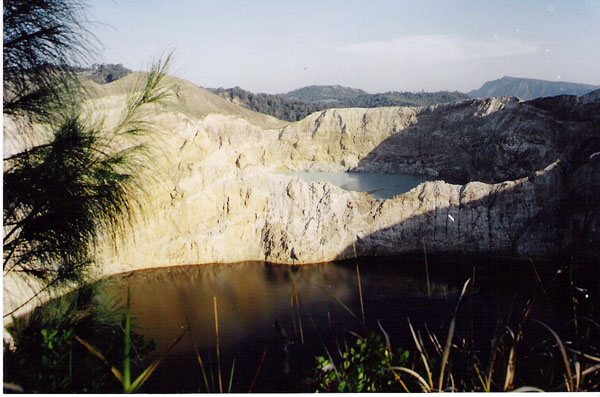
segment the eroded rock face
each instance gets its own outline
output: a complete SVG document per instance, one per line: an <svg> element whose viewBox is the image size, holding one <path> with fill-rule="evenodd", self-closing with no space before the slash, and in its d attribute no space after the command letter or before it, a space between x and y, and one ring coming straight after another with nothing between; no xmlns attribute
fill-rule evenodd
<svg viewBox="0 0 600 397"><path fill-rule="evenodd" d="M97 247L97 277L142 268L201 263L259 260L291 264L322 262L359 255L383 255L422 251L425 244L428 252L454 251L495 254L549 256L572 253L574 249L586 256L598 256L600 218L598 214L600 155L591 156L600 150L599 106L558 98L555 103L521 102L514 98L497 98L421 108L334 109L316 113L299 122L278 129L266 130L236 115L212 114L199 118L176 112L161 112L155 119L165 133L162 149L167 162L155 171L160 182L149 187L141 220L126 238ZM366 193L349 192L327 183L312 183L274 172L280 170L409 172L443 177L456 183L427 182L402 195L386 200L376 200ZM21 285L5 278L5 312L7 308L6 290L20 291L14 295L22 299ZM553 106L561 109L574 108L575 112L558 112ZM16 304L10 295L7 306Z"/></svg>
<svg viewBox="0 0 600 397"><path fill-rule="evenodd" d="M574 120L556 117L535 103L523 103L514 98L469 101L425 108L335 109L317 113L279 130L264 130L238 118L210 115L201 120L188 120L187 129L173 128L179 140L172 155L175 162L164 185L154 191L156 206L149 209L146 224L131 235L136 239L123 246L117 255L102 253L104 273L111 273L139 268L194 263L264 260L281 263L308 263L328 261L353 255L354 248L359 255L383 255L422 250L423 243L431 250L546 256L563 252L573 245L574 234L591 232L598 220L587 223L588 232L573 223L560 224L557 211L570 206L566 192L572 191L567 175L582 171L581 184L599 168L594 159L576 164L574 153L583 150L593 152L598 130L597 116ZM445 176L465 183L427 182L407 193L388 200L377 200L365 193L349 192L327 183L312 183L272 172L276 170L345 171L352 170L407 172ZM588 193L585 206L571 211L570 220L594 209L595 201ZM598 190L592 179L584 191ZM584 148L575 144L591 139L592 144ZM141 261L138 252L153 252Z"/></svg>

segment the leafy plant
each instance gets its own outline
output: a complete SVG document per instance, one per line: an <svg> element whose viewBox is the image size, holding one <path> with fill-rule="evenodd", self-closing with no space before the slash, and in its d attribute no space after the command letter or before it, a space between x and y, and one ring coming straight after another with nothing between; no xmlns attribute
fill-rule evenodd
<svg viewBox="0 0 600 397"><path fill-rule="evenodd" d="M390 368L408 365L410 355L409 351L398 349L394 354L379 334L372 332L365 338L357 336L354 346L346 346L345 351L341 353L340 361L336 364L329 357L320 356L316 358L318 373L317 377L319 384L318 391L361 392L382 392L394 390L398 375Z"/></svg>

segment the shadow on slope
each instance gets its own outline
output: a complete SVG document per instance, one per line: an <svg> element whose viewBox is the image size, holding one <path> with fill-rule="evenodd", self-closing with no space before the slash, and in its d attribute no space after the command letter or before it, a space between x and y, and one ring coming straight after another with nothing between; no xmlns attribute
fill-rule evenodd
<svg viewBox="0 0 600 397"><path fill-rule="evenodd" d="M573 96L563 96L520 103L517 98L492 98L484 100L463 101L446 105L428 107L421 110L416 123L388 138L360 161L352 171L361 172L384 172L424 174L462 183L473 181L494 183L526 177L543 168L557 159L569 158L578 143L589 139L596 133L596 144L600 122L600 105L592 103L578 103L578 98Z"/></svg>
<svg viewBox="0 0 600 397"><path fill-rule="evenodd" d="M438 108L425 109L416 124L384 141L358 165L357 170L373 169L387 163L397 167L416 166L465 183L474 180L490 182L513 180L518 184L506 190L505 183L497 184L490 194L471 202L463 196L469 185L461 186L459 205L441 208L380 230L357 241L356 248L359 256L387 255L397 252L423 252L424 246L431 252L467 252L500 255L528 255L541 257L572 256L599 259L600 253L600 104L579 104L576 97L565 96L520 103L510 100L493 112L481 115L463 114L472 110L474 104L486 112L495 100L464 102ZM342 252L338 258L353 257L353 246L348 246Z"/></svg>

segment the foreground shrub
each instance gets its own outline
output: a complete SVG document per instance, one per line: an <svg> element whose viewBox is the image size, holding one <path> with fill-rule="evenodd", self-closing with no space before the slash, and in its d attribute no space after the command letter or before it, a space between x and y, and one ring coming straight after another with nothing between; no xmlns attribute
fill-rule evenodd
<svg viewBox="0 0 600 397"><path fill-rule="evenodd" d="M92 287L85 287L71 295L58 299L43 307L38 308L27 318L13 318L13 324L6 328L13 339L12 346L4 342L4 381L18 385L26 392L31 393L102 393L122 391L122 385L111 373L110 366L122 367L125 358L124 317L115 305L100 304L95 297ZM141 362L154 348L154 343L144 340L142 336L131 333L133 371L141 372ZM75 340L75 335L82 336L93 345L101 347L107 363L101 361Z"/></svg>
<svg viewBox="0 0 600 397"><path fill-rule="evenodd" d="M337 364L333 362L331 356L326 357L322 356L317 357L317 374L318 390L329 392L335 391L344 392L377 392L389 391L396 383L395 377L399 376L390 368L397 366L405 366L408 362L410 352L400 349L393 353L390 346L385 346L380 335L372 332L365 338L357 337L355 344L351 346L346 346L345 351L341 353L341 359Z"/></svg>

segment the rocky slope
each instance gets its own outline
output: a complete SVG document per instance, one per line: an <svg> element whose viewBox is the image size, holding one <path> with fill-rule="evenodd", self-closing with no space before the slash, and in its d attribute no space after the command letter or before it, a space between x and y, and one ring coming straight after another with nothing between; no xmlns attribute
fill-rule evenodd
<svg viewBox="0 0 600 397"><path fill-rule="evenodd" d="M257 116L243 117L242 111L203 114L175 109L158 113L154 118L164 133L161 149L166 162L157 162L154 172L159 182L149 187L140 221L124 239L105 236L105 244L98 247L96 277L135 269L186 264L263 260L281 263L315 263L357 255L383 255L417 251L456 252L520 255L545 258L574 254L598 258L600 245L599 184L600 152L600 105L568 96L524 103L514 98L471 100L422 108L331 109L311 115L300 122L280 125ZM427 182L402 195L386 200L376 200L366 193L349 192L327 183L311 183L275 172L284 170L409 172L440 176L452 182ZM26 287L11 279L5 281L5 311L25 295ZM108 94L95 99L109 115L121 105L124 97ZM200 96L189 87L188 98Z"/></svg>
<svg viewBox="0 0 600 397"><path fill-rule="evenodd" d="M264 260L282 263L305 263L320 262L350 256L353 243L359 254L389 254L421 250L424 242L433 250L547 256L568 252L575 243L586 245L589 254L597 254L592 243L584 244L576 237L584 234L597 242L597 202L598 184L591 176L600 168L597 157L589 158L598 148L598 105L571 103L574 96L553 100L553 108L542 102L523 103L513 98L477 100L426 108L335 109L316 114L278 130L265 130L241 119L212 115L199 120L186 120L186 128L166 114L164 122L173 127L180 143L173 145L173 164L164 185L154 191L154 207L149 207L146 224L132 233L131 240L115 255L102 253L104 272L111 273L137 268L192 263ZM272 172L278 170L342 171L349 170L406 171L452 178L457 183L427 182L409 192L388 200L375 200L366 193L348 192L327 183L312 183ZM577 110L579 114L562 114L563 108ZM559 213L568 210L567 223Z"/></svg>

